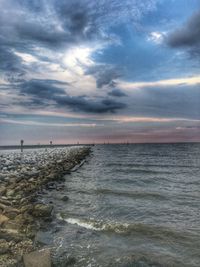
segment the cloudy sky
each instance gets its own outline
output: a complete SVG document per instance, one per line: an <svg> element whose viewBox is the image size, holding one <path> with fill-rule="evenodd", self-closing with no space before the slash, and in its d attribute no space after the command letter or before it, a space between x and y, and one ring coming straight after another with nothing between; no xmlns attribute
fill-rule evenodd
<svg viewBox="0 0 200 267"><path fill-rule="evenodd" d="M19 143L19 139L24 139L26 144L48 143L52 139L54 143L99 142L167 142L200 141L200 0L78 0L0 0L0 145Z"/></svg>

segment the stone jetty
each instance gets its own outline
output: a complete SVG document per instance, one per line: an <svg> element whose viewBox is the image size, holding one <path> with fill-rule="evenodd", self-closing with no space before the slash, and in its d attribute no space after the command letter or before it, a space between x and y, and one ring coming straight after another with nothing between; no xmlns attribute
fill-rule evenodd
<svg viewBox="0 0 200 267"><path fill-rule="evenodd" d="M31 265L31 259L36 257L32 255L43 255L40 257L46 257L50 255L46 250L44 255L37 250L41 249L35 244L34 239L37 232L43 225L52 219L53 209L53 205L48 205L39 202L37 197L39 193L46 189L54 187L57 182L64 180L64 175L69 174L71 170L76 168L76 166L81 165L86 156L90 153L90 147L71 147L67 148L62 148L40 149L25 151L23 153L14 151L0 152L0 267L6 267L23 266L27 267L36 265ZM50 259L45 259L47 263Z"/></svg>

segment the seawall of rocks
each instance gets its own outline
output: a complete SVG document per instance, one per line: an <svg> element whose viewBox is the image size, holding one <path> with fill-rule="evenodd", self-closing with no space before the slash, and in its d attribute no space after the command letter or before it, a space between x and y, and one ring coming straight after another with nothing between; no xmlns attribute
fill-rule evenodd
<svg viewBox="0 0 200 267"><path fill-rule="evenodd" d="M37 195L45 188L51 188L56 183L64 179L64 175L68 173L78 165L81 165L86 156L90 154L90 147L75 147L71 148L64 148L33 150L21 153L19 152L15 152L1 153L0 156L0 267L24 266L23 256L39 248L34 244L34 239L37 232L43 224L51 220L53 210L53 206L44 204L38 202Z"/></svg>

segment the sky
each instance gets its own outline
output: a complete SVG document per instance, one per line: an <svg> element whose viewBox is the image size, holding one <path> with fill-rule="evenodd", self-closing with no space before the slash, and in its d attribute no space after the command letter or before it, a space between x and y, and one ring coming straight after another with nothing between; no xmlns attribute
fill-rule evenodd
<svg viewBox="0 0 200 267"><path fill-rule="evenodd" d="M47 143L51 140L55 143L105 143L131 142L135 143L174 142L200 142L200 0L77 0L0 0L0 145L7 145L18 144L22 138L25 144Z"/></svg>

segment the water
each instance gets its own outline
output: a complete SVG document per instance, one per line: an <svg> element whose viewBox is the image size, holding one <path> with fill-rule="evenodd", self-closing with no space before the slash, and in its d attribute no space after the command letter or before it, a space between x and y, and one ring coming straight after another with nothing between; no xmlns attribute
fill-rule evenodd
<svg viewBox="0 0 200 267"><path fill-rule="evenodd" d="M136 145L100 145L92 148L92 153L83 166L75 172L66 176L65 190L61 192L49 192L46 199L51 198L56 205L56 214L58 218L46 235L42 234L44 239L48 237L47 243L54 246L55 252L60 257L67 253L77 258L74 266L92 266L155 267L187 267L200 267L200 144L138 144ZM62 195L67 195L70 200L65 203L59 200Z"/></svg>

